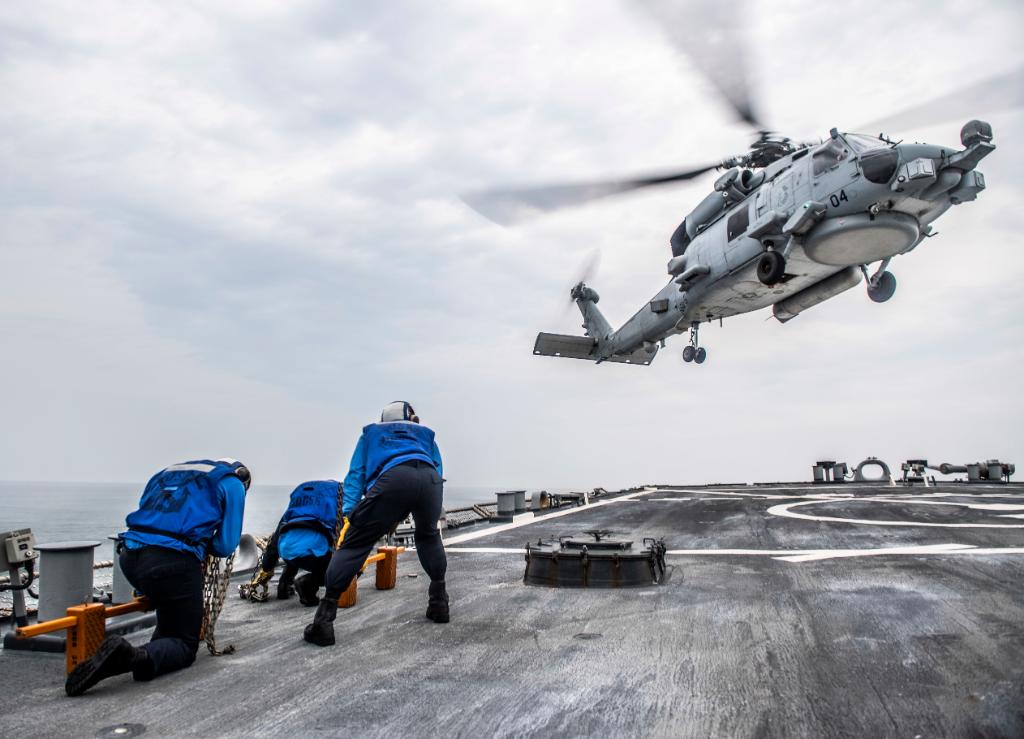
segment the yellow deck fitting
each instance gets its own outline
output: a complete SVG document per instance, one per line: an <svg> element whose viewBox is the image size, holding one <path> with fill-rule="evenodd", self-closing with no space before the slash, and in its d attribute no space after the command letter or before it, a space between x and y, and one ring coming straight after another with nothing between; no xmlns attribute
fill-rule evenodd
<svg viewBox="0 0 1024 739"><path fill-rule="evenodd" d="M405 547L384 546L379 547L376 554L367 557L360 574L371 564L376 564L376 572L375 587L379 590L393 589L397 581L397 563L398 555L405 551ZM342 594L338 600L339 607L348 608L354 606L357 601L358 576L353 578L347 589Z"/></svg>
<svg viewBox="0 0 1024 739"><path fill-rule="evenodd" d="M16 635L20 638L27 638L66 629L67 635L65 652L66 656L66 670L69 674L75 667L91 657L106 637L105 620L109 618L135 612L149 611L152 607L146 598L141 598L129 603L108 607L100 603L76 605L68 608L66 617L56 619L16 629Z"/></svg>

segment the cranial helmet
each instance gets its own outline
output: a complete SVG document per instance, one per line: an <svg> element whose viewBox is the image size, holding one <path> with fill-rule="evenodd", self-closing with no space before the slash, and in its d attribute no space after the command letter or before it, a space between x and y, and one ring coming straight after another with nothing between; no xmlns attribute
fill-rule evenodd
<svg viewBox="0 0 1024 739"><path fill-rule="evenodd" d="M236 464L239 466L235 469L234 473L242 482L246 491L249 489L251 481L251 474L247 467L236 459L228 458L221 458L215 461L231 464Z"/></svg>
<svg viewBox="0 0 1024 739"><path fill-rule="evenodd" d="M404 401L395 401L386 405L381 414L381 422L387 422L406 421L415 423L419 423L419 419L410 403Z"/></svg>

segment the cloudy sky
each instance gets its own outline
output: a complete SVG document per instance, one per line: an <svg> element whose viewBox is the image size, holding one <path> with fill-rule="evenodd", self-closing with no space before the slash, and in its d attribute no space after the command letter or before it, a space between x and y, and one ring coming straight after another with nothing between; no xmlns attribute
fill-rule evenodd
<svg viewBox="0 0 1024 739"><path fill-rule="evenodd" d="M742 151L751 140L692 62L675 51L672 32L639 0L554 3L463 2L7 3L0 16L0 479L136 481L181 458L232 455L247 461L261 483L343 475L358 432L389 400L408 398L438 434L450 484L532 487L808 478L815 458L968 461L996 456L1023 464L1021 371L1024 361L1024 254L1019 205L1024 195L1024 117L1019 110L978 110L893 136L953 145L969 116L991 121L999 149L981 165L990 188L975 202L954 208L936 224L940 236L893 263L899 290L888 304L875 305L857 288L780 326L767 310L704 328L707 364L683 365L679 337L647 368L532 357L536 331L579 332L578 314L567 310L567 292L580 265L600 249L602 269L593 282L609 320L619 324L664 284L669 235L714 179L608 200L506 229L486 221L459 201L458 194L477 188L657 171L716 159ZM1024 11L1018 2L821 4L802 0L769 0L753 5L745 35L726 40L748 59L763 116L773 128L803 138L827 135L1021 65Z"/></svg>

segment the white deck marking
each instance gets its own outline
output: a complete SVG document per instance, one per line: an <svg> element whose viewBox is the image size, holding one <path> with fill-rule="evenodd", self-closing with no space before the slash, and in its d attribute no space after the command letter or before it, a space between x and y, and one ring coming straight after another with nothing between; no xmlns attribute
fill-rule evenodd
<svg viewBox="0 0 1024 739"><path fill-rule="evenodd" d="M857 549L766 550L756 549L676 549L667 551L665 556L680 557L692 556L707 557L721 556L726 557L767 557L791 563L801 563L834 559L879 556L912 556L935 555L955 556L996 555L1013 555L1024 554L1024 547L976 547L969 545L948 543L929 545L914 545L893 547ZM497 547L456 547L447 548L449 552L476 554L508 554L525 555L525 548Z"/></svg>
<svg viewBox="0 0 1024 739"><path fill-rule="evenodd" d="M777 558L783 561L792 562L805 562L836 558L895 555L947 554L973 548L969 545L955 544L934 544L913 546L880 548L867 550L863 549L846 549L826 550L815 553L799 554Z"/></svg>
<svg viewBox="0 0 1024 739"><path fill-rule="evenodd" d="M946 501L934 500L902 499L895 499L888 496L882 497L861 498L863 499L881 502L900 503L905 503L919 505L958 506L981 510L1002 511L1024 511L1024 505L1018 505L998 503L986 503Z"/></svg>
<svg viewBox="0 0 1024 739"><path fill-rule="evenodd" d="M494 534L516 529L531 524L580 513L624 501L630 501L640 496L656 492L654 489L649 489L608 500L604 500L584 506L577 506L553 512L538 517L531 514L524 514L517 517L510 523L489 526L481 530L468 532L444 540L445 548Z"/></svg>
<svg viewBox="0 0 1024 739"><path fill-rule="evenodd" d="M881 526L909 526L943 528L986 528L1019 529L1024 528L1024 524L960 523L925 522L913 521L884 521L828 516L818 516L791 511L792 508L826 502L819 500L808 500L776 505L767 510L768 514L785 517L814 521L822 521ZM904 499L894 500L888 497L866 497L853 499L858 501L877 502L887 502L905 504L934 505L956 505L971 508L978 504L949 502L927 501Z"/></svg>
<svg viewBox="0 0 1024 739"><path fill-rule="evenodd" d="M490 526L446 539L444 543L447 550L452 552L486 554L525 554L525 547L462 547L458 545L491 535L621 502L674 502L752 498L774 500L797 500L772 506L766 510L768 514L805 520L888 526L918 526L952 528L988 528L1021 529L1024 524L978 524L901 521L880 521L812 515L791 511L794 507L830 502L860 501L902 504L957 506L986 511L1024 511L1024 504L1013 504L952 501L947 498L1009 498L1020 500L1020 495L975 490L961 493L892 493L856 497L839 486L815 486L814 491L830 489L836 492L817 492L800 495L766 495L761 492L692 489L670 490L651 488L583 506L577 506L539 516L524 514L515 517L511 523ZM978 555L1024 554L1024 547L979 547L963 544L948 543L929 545L914 545L866 549L765 550L759 549L676 549L665 552L669 556L742 556L769 557L792 563L867 556ZM666 497L638 499L651 494L685 494L699 497ZM1024 513L1001 513L1000 518L1024 519ZM797 490L806 488L776 487L771 489Z"/></svg>

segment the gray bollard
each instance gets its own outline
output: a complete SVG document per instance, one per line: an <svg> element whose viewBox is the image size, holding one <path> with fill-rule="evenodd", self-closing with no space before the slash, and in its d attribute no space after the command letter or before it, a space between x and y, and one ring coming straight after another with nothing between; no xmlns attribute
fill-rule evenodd
<svg viewBox="0 0 1024 739"><path fill-rule="evenodd" d="M987 460L987 466L988 478L989 482L1002 482L1002 464L997 460Z"/></svg>
<svg viewBox="0 0 1024 739"><path fill-rule="evenodd" d="M513 492L515 493L514 504L514 509L516 514L527 512L526 499L526 490L518 490Z"/></svg>
<svg viewBox="0 0 1024 739"><path fill-rule="evenodd" d="M262 552L257 545L255 537L250 534L242 534L237 548L235 554L235 558L233 566L233 573L239 574L254 571L261 561Z"/></svg>
<svg viewBox="0 0 1024 739"><path fill-rule="evenodd" d="M502 520L511 520L515 514L516 498L515 491L497 492L497 514L496 518Z"/></svg>
<svg viewBox="0 0 1024 739"><path fill-rule="evenodd" d="M132 602L134 599L134 590L132 586L128 581L120 567L120 558L117 549L117 545L118 537L113 536L107 537L115 542L114 548L112 582L112 604L120 604Z"/></svg>
<svg viewBox="0 0 1024 739"><path fill-rule="evenodd" d="M94 549L100 545L100 541L73 541L37 545L37 549L40 553L40 576L38 611L38 621L44 621L64 617L69 606L92 602Z"/></svg>
<svg viewBox="0 0 1024 739"><path fill-rule="evenodd" d="M976 463L972 463L967 465L968 482L981 482L980 469L980 465Z"/></svg>

